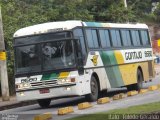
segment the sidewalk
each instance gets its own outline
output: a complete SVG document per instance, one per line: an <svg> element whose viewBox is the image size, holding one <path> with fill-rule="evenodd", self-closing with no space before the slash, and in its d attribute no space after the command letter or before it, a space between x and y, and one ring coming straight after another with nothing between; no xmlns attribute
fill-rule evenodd
<svg viewBox="0 0 160 120"><path fill-rule="evenodd" d="M10 99L10 101L2 101L2 97L0 97L0 110L1 108L2 107L15 104L20 103L16 100L16 96L11 96Z"/></svg>
<svg viewBox="0 0 160 120"><path fill-rule="evenodd" d="M19 102L16 100L16 96L11 96L10 99L10 101L2 101L2 99L0 96L0 112L2 110L9 109L17 107L25 106L29 105L34 104L37 102L35 101L23 102Z"/></svg>

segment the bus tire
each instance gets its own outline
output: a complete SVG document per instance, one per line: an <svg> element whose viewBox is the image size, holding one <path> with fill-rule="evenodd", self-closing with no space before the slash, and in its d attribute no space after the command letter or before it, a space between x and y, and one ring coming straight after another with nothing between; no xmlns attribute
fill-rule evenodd
<svg viewBox="0 0 160 120"><path fill-rule="evenodd" d="M140 91L138 90L142 89L143 83L143 77L142 73L140 69L138 69L137 72L137 83L136 90Z"/></svg>
<svg viewBox="0 0 160 120"><path fill-rule="evenodd" d="M137 83L136 84L128 85L127 88L128 91L137 90L138 92L141 88L142 90L143 81L143 77L142 73L140 69L138 69L137 72Z"/></svg>
<svg viewBox="0 0 160 120"><path fill-rule="evenodd" d="M85 96L88 101L91 102L96 101L98 98L99 89L98 88L98 84L96 79L93 75L91 78L90 86L91 90L91 93L86 95L87 96Z"/></svg>
<svg viewBox="0 0 160 120"><path fill-rule="evenodd" d="M38 103L40 107L44 108L48 108L50 106L51 100L52 99L41 99L36 101L38 102Z"/></svg>

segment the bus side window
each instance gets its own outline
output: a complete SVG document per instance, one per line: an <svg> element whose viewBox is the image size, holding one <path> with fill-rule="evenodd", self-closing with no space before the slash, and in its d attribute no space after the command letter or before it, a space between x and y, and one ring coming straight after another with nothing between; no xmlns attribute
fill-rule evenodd
<svg viewBox="0 0 160 120"><path fill-rule="evenodd" d="M86 49L85 45L84 36L82 30L83 29L77 28L79 29L75 29L73 32L74 36L76 39L80 39L80 45L81 43L83 57L84 59L82 60L85 60L86 53Z"/></svg>
<svg viewBox="0 0 160 120"><path fill-rule="evenodd" d="M113 47L121 47L122 43L121 45L121 39L119 30L116 30L112 29L111 31L110 29L112 41Z"/></svg>
<svg viewBox="0 0 160 120"><path fill-rule="evenodd" d="M111 46L109 35L109 31L107 30L99 30L100 39L102 48L106 48Z"/></svg>
<svg viewBox="0 0 160 120"><path fill-rule="evenodd" d="M149 45L150 44L149 39L148 33L147 30L140 30L141 38L143 46L144 45Z"/></svg>
<svg viewBox="0 0 160 120"><path fill-rule="evenodd" d="M134 46L140 46L141 45L140 40L140 38L138 30L131 30L131 34L132 40Z"/></svg>
<svg viewBox="0 0 160 120"><path fill-rule="evenodd" d="M98 39L97 35L97 31L95 30L86 29L86 33L88 45L89 48L99 48Z"/></svg>
<svg viewBox="0 0 160 120"><path fill-rule="evenodd" d="M121 30L122 41L124 46L131 46L131 40L129 30Z"/></svg>

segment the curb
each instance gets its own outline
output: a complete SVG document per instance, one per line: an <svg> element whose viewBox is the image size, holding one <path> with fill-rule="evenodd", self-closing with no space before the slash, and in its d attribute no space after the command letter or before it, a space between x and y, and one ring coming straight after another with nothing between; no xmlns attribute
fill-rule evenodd
<svg viewBox="0 0 160 120"><path fill-rule="evenodd" d="M148 87L149 92L150 91L153 91L158 89L158 86L156 85L155 85Z"/></svg>
<svg viewBox="0 0 160 120"><path fill-rule="evenodd" d="M138 94L138 91L134 90L135 91L131 91L127 92L127 96L133 96Z"/></svg>
<svg viewBox="0 0 160 120"><path fill-rule="evenodd" d="M78 104L78 108L79 110L86 109L92 107L92 105L88 102L85 102Z"/></svg>
<svg viewBox="0 0 160 120"><path fill-rule="evenodd" d="M36 115L34 118L34 120L47 120L52 119L52 114L50 113L43 113L45 114Z"/></svg>
<svg viewBox="0 0 160 120"><path fill-rule="evenodd" d="M69 106L71 107L66 107L58 109L58 115L63 115L74 112L73 107Z"/></svg>

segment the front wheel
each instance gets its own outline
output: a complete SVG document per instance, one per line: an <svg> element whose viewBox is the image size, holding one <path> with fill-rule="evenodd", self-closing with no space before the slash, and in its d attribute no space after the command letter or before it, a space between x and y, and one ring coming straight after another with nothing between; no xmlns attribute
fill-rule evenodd
<svg viewBox="0 0 160 120"><path fill-rule="evenodd" d="M37 101L39 105L43 108L48 108L50 104L51 100L52 99L41 99Z"/></svg>
<svg viewBox="0 0 160 120"><path fill-rule="evenodd" d="M97 100L98 98L98 92L99 92L98 88L98 84L96 79L93 75L91 78L90 87L91 89L91 93L86 95L87 96L85 96L88 101L92 102Z"/></svg>

